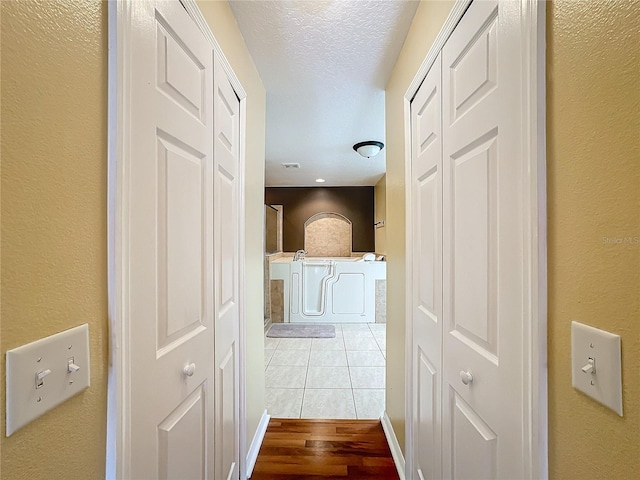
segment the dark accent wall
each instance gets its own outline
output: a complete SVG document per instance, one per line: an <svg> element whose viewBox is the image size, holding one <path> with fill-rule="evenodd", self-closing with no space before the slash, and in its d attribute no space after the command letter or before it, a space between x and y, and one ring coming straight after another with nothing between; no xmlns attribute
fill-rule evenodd
<svg viewBox="0 0 640 480"><path fill-rule="evenodd" d="M283 205L283 250L288 253L304 248L304 223L310 217L318 213L329 212L337 213L346 216L352 223L352 250L356 252L375 252L374 215L374 187L267 187L265 191L265 203L269 205Z"/></svg>

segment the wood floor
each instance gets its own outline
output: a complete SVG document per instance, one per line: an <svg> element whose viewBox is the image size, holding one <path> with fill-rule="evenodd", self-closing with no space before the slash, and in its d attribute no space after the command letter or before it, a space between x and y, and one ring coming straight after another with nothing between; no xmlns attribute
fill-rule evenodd
<svg viewBox="0 0 640 480"><path fill-rule="evenodd" d="M271 419L250 480L263 480L296 479L301 480L339 478L360 479L399 479L380 421L376 420L331 420Z"/></svg>

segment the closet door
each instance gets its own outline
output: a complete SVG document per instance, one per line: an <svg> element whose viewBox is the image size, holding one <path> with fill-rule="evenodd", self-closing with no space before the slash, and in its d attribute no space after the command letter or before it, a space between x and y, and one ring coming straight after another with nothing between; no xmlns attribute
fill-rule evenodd
<svg viewBox="0 0 640 480"><path fill-rule="evenodd" d="M414 469L410 478L442 479L441 460L441 395L442 355L442 170L441 59L439 55L411 103L412 153L411 171L413 216L411 224L413 250L412 285L413 391L412 406Z"/></svg>
<svg viewBox="0 0 640 480"><path fill-rule="evenodd" d="M117 400L124 419L122 438L124 453L118 478L211 479L215 477L211 452L213 445L214 326L212 206L213 174L213 66L210 44L178 1L155 0L130 2L121 6L131 10L131 27L127 34L131 68L123 70L127 84L126 94L130 113L122 127L128 148L124 155L122 199L123 257L121 276L123 320L126 330L123 343L113 348L122 349L120 360L124 362L123 395Z"/></svg>
<svg viewBox="0 0 640 480"><path fill-rule="evenodd" d="M516 2L474 1L469 8L442 50L443 74L443 215L444 334L443 342L443 477L484 479L505 478L523 478L525 453L523 433L524 400L526 392L523 370L524 273L525 253L523 229L523 188L524 182L520 118L521 90L520 26L513 10L519 8Z"/></svg>
<svg viewBox="0 0 640 480"><path fill-rule="evenodd" d="M239 479L239 329L240 321L239 286L241 279L239 267L240 219L239 215L241 186L240 173L240 103L217 55L214 61L213 101L214 109L214 122L213 126L214 146L213 179L214 185L213 194L214 216L213 227L215 262L215 419L215 459L217 479Z"/></svg>

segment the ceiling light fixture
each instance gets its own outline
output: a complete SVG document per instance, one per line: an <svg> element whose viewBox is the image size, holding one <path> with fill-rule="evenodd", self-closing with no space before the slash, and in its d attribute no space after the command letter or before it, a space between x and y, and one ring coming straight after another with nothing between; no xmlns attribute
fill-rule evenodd
<svg viewBox="0 0 640 480"><path fill-rule="evenodd" d="M383 142L374 141L364 141L366 142L361 142L354 145L353 148L357 153L366 158L370 158L378 154L384 146Z"/></svg>
<svg viewBox="0 0 640 480"><path fill-rule="evenodd" d="M325 179L321 178L317 178L315 181L318 183L324 183L325 181Z"/></svg>

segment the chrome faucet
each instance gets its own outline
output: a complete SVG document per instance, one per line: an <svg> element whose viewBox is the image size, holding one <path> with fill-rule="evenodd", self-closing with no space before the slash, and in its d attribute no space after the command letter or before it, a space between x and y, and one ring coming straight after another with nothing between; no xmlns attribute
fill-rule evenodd
<svg viewBox="0 0 640 480"><path fill-rule="evenodd" d="M304 256L309 252L305 251L307 250L301 249L297 251L296 251L294 255L293 261L298 261L304 258Z"/></svg>

